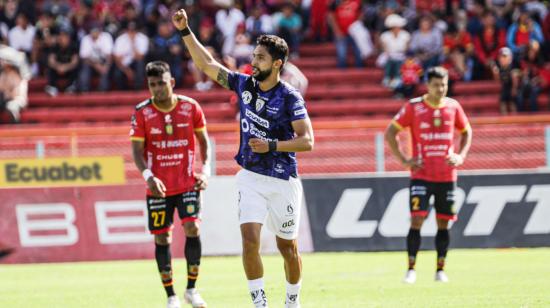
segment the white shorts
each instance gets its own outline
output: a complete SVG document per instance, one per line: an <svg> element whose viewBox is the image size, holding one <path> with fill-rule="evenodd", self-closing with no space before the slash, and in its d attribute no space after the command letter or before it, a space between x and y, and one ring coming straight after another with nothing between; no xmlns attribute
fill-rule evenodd
<svg viewBox="0 0 550 308"><path fill-rule="evenodd" d="M269 230L281 238L289 240L296 239L298 234L301 204L303 195L303 191L301 183L299 179L291 177L287 180L280 179L255 173L241 168L236 177L239 194L239 223L265 223Z"/></svg>

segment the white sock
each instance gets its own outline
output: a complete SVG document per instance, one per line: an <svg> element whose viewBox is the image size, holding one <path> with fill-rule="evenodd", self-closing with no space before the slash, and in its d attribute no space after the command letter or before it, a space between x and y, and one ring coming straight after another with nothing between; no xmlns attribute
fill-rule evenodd
<svg viewBox="0 0 550 308"><path fill-rule="evenodd" d="M299 297L301 286L301 279L299 282L295 284L290 284L287 280L286 285L286 298L285 302L287 306L285 307L295 307L295 305L299 304ZM291 305L293 306L288 306Z"/></svg>
<svg viewBox="0 0 550 308"><path fill-rule="evenodd" d="M248 280L248 285L252 299L253 303L256 307L267 307L267 300L264 289L264 283L263 278L259 278L252 280Z"/></svg>

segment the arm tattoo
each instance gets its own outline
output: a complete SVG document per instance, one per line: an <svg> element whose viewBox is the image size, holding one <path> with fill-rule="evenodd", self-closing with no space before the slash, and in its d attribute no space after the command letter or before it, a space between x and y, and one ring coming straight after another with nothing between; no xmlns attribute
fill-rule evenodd
<svg viewBox="0 0 550 308"><path fill-rule="evenodd" d="M216 81L223 87L227 89L229 89L228 75L228 71L226 69L220 68L217 76L217 80Z"/></svg>

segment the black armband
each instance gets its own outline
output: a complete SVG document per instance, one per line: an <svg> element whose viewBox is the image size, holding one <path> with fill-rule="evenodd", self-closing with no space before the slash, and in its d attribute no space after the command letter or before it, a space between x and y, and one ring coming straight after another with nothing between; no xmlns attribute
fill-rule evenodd
<svg viewBox="0 0 550 308"><path fill-rule="evenodd" d="M188 27L185 28L181 30L179 30L180 35L183 37L184 37L191 34L190 28Z"/></svg>
<svg viewBox="0 0 550 308"><path fill-rule="evenodd" d="M277 141L268 141L269 148L269 152L275 152L277 148Z"/></svg>

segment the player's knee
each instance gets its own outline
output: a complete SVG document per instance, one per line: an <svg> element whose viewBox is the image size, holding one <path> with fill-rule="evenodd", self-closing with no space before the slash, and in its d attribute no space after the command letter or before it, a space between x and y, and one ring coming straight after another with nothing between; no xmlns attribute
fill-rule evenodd
<svg viewBox="0 0 550 308"><path fill-rule="evenodd" d="M188 222L184 224L184 229L186 236L191 237L197 237L199 234L199 225L195 222Z"/></svg>
<svg viewBox="0 0 550 308"><path fill-rule="evenodd" d="M260 239L257 237L253 235L243 235L242 241L243 245L243 250L246 252L259 252L260 248Z"/></svg>
<svg viewBox="0 0 550 308"><path fill-rule="evenodd" d="M158 245L170 245L171 241L171 237L169 232L165 233L159 234L155 234L155 243Z"/></svg>
<svg viewBox="0 0 550 308"><path fill-rule="evenodd" d="M438 229L440 229L444 230L448 229L449 220L445 219L437 218L437 223Z"/></svg>
<svg viewBox="0 0 550 308"><path fill-rule="evenodd" d="M282 256L286 259L291 259L298 258L299 255L298 252L297 246L295 241L283 241L279 240L277 243L278 250L279 250Z"/></svg>
<svg viewBox="0 0 550 308"><path fill-rule="evenodd" d="M421 216L413 216L411 220L411 228L414 229L420 229L422 226L425 218Z"/></svg>

